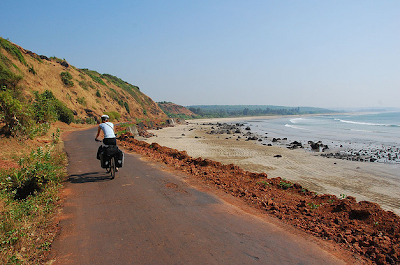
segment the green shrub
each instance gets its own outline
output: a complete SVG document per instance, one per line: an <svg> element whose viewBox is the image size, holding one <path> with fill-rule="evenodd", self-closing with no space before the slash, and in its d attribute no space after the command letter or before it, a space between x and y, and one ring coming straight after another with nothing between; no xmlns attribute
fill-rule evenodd
<svg viewBox="0 0 400 265"><path fill-rule="evenodd" d="M130 108L127 102L124 102L124 106L127 112L130 113Z"/></svg>
<svg viewBox="0 0 400 265"><path fill-rule="evenodd" d="M100 98L101 98L101 94L99 90L96 91L96 96Z"/></svg>
<svg viewBox="0 0 400 265"><path fill-rule="evenodd" d="M34 75L36 75L37 74L32 65L30 68L29 66L29 72L33 74Z"/></svg>
<svg viewBox="0 0 400 265"><path fill-rule="evenodd" d="M36 192L40 191L44 186L44 185L50 181L58 181L57 167L55 169L51 159L51 155L50 151L44 151L41 147L35 152L31 152L30 156L24 159L20 159L19 163L22 168L15 173L8 176L8 181L6 185L7 189L11 191L14 195L14 199L25 199L27 196L32 195Z"/></svg>
<svg viewBox="0 0 400 265"><path fill-rule="evenodd" d="M35 96L35 102L33 103L34 109L35 119L37 123L52 122L56 120L57 120L57 114L55 110L55 107L54 102L55 98L51 91L46 90L44 93L40 94L38 92L34 92Z"/></svg>
<svg viewBox="0 0 400 265"><path fill-rule="evenodd" d="M73 122L74 120L74 115L71 109L68 108L65 104L60 101L56 100L58 101L54 102L55 106L55 109L58 116L58 120L59 120L62 122L69 124Z"/></svg>
<svg viewBox="0 0 400 265"><path fill-rule="evenodd" d="M293 185L294 184L290 183L284 181L280 181L279 186L283 189L288 189L292 187Z"/></svg>
<svg viewBox="0 0 400 265"><path fill-rule="evenodd" d="M74 116L72 111L63 103L57 99L55 97L51 91L46 90L41 94L35 93L36 97L36 102L34 103L36 119L39 122L51 122L55 120L59 120L68 124L74 121Z"/></svg>
<svg viewBox="0 0 400 265"><path fill-rule="evenodd" d="M85 121L86 124L97 124L96 120L92 117L88 117L90 118L86 118Z"/></svg>
<svg viewBox="0 0 400 265"><path fill-rule="evenodd" d="M109 112L104 112L104 114L108 115L110 117L110 121L119 120L121 116L122 115L117 112L113 111Z"/></svg>
<svg viewBox="0 0 400 265"><path fill-rule="evenodd" d="M78 103L84 106L86 106L86 101L84 97L78 97L77 100Z"/></svg>
<svg viewBox="0 0 400 265"><path fill-rule="evenodd" d="M60 77L61 75L61 79L65 85L70 87L74 86L74 84L72 80L72 75L68 72L61 72Z"/></svg>
<svg viewBox="0 0 400 265"><path fill-rule="evenodd" d="M23 104L18 97L16 97L12 90L0 90L0 108L1 118L5 124L2 130L4 134L13 136L22 135L28 135L34 125L34 122L32 118L32 107L28 104Z"/></svg>

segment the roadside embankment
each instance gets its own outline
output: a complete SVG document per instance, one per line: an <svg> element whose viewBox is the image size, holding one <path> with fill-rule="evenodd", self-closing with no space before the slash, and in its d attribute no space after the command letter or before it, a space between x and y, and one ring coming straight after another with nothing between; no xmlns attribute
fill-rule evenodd
<svg viewBox="0 0 400 265"><path fill-rule="evenodd" d="M120 138L120 144L125 150L139 153L201 180L245 201L255 207L309 233L322 238L336 242L348 249L369 259L378 264L395 264L399 262L400 244L400 217L392 212L383 210L378 204L366 201L357 202L355 198L351 196L338 197L334 195L324 194L317 194L303 185L288 181L281 177L274 177L268 174L245 170L236 163L223 163L197 156L190 156L188 152L162 146L157 143L148 143L134 139L128 134L123 134ZM186 142L186 145L192 145L198 138L191 142ZM232 150L228 149L229 156L233 156ZM186 132L191 129L184 127Z"/></svg>

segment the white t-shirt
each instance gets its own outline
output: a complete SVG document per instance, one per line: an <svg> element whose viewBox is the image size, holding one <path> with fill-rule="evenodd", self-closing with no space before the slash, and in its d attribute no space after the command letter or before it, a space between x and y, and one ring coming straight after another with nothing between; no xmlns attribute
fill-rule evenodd
<svg viewBox="0 0 400 265"><path fill-rule="evenodd" d="M104 122L106 123L102 123L98 126L103 130L104 134L104 138L116 138L115 134L114 133L114 127L113 123L109 122Z"/></svg>

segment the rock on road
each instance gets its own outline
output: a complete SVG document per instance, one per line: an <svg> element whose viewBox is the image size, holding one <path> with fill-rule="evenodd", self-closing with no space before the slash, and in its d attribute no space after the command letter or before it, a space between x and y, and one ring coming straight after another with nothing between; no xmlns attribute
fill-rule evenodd
<svg viewBox="0 0 400 265"><path fill-rule="evenodd" d="M93 140L97 129L92 129L74 132L64 136L65 147L69 161L68 170L69 180L63 191L65 196L59 234L53 243L50 255L52 264L242 264L346 264L342 260L320 248L317 241L311 240L304 236L286 231L281 227L226 202L206 189L199 189L185 181L183 176L162 170L160 165L141 160L139 155L125 153L125 164L117 174L115 179L111 180L96 158L96 152L99 144Z"/></svg>

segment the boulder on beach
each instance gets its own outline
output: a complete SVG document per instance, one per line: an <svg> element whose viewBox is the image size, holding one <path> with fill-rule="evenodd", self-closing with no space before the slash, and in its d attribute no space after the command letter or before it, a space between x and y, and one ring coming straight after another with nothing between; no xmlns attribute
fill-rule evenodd
<svg viewBox="0 0 400 265"><path fill-rule="evenodd" d="M299 148L303 148L302 144L299 142L295 141L291 143L286 147L289 149L293 149L291 150Z"/></svg>

